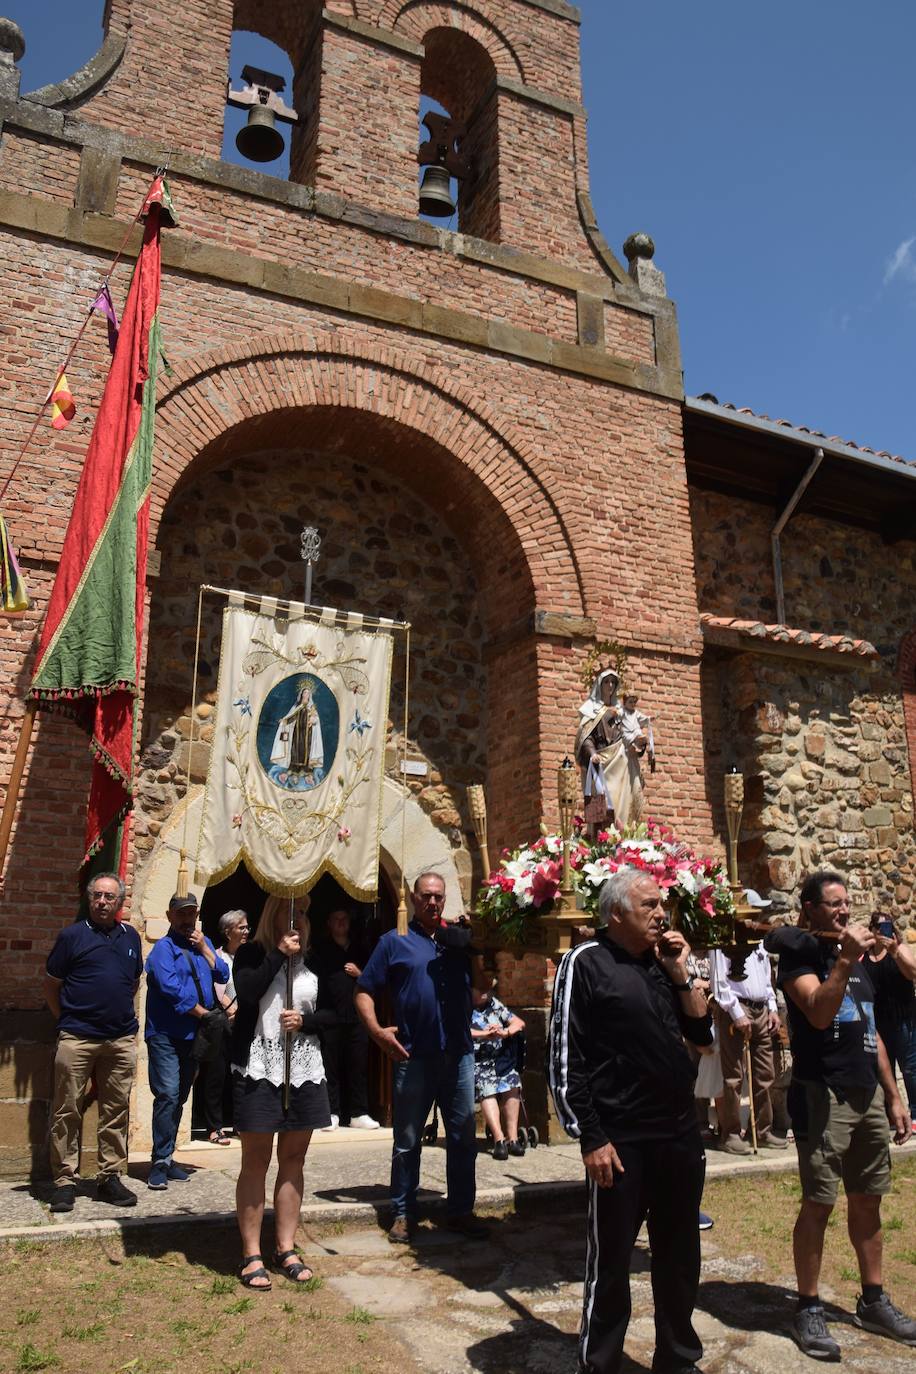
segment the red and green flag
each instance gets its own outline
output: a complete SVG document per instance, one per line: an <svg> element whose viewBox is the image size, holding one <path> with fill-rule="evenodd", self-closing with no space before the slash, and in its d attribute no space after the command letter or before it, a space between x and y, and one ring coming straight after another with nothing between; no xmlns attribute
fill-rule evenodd
<svg viewBox="0 0 916 1374"><path fill-rule="evenodd" d="M93 762L83 865L104 851L107 866L125 871L124 821L132 805L134 759L138 721L136 706L141 669L156 382L159 360L160 228L175 222L166 181L157 176L143 206L144 236L121 321L120 333L83 468L42 633L29 698L38 706L67 710L88 731Z"/></svg>

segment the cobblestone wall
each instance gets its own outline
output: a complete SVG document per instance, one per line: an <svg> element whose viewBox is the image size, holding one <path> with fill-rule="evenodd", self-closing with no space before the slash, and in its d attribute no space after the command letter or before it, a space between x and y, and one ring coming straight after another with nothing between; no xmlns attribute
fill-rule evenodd
<svg viewBox="0 0 916 1374"><path fill-rule="evenodd" d="M795 627L869 638L880 650L879 662L843 668L826 656L822 662L761 654L715 655L708 662L703 724L711 796L719 796L718 777L734 764L746 774L748 797L741 850L742 877L772 895L778 906L794 907L800 878L816 866L831 865L848 875L853 901L863 910L891 906L907 920L916 881L916 839L902 687L897 665L901 641L912 625L916 576L910 547L888 551L877 534L803 516L791 522L783 541L787 619ZM775 598L769 567L769 509L711 493L691 492L701 610L774 622Z"/></svg>

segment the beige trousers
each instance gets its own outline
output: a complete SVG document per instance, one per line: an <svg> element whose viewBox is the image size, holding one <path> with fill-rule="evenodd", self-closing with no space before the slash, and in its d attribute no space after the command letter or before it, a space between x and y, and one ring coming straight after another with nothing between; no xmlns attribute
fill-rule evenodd
<svg viewBox="0 0 916 1374"><path fill-rule="evenodd" d="M95 1072L98 1100L98 1180L126 1172L130 1095L136 1071L137 1051L136 1034L103 1041L88 1040L66 1032L60 1032L54 1066L54 1096L50 1132L50 1163L55 1186L71 1184L77 1179L83 1101L91 1076Z"/></svg>
<svg viewBox="0 0 916 1374"><path fill-rule="evenodd" d="M775 1080L772 1035L768 1028L768 1014L767 1010L757 1011L742 1007L743 1015L750 1021L752 1029L750 1045L756 1127L758 1138L765 1136L772 1128L773 1117L770 1090ZM720 1129L723 1139L740 1131L740 1095L745 1076L744 1069L744 1039L738 1032L731 1032L732 1021L727 1014L717 1011L716 1018L719 1035L721 1061L724 1084L722 1099L723 1109Z"/></svg>

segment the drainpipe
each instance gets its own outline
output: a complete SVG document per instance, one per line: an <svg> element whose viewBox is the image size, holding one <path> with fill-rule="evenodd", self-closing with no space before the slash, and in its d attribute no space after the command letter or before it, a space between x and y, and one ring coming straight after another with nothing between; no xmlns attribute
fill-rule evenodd
<svg viewBox="0 0 916 1374"><path fill-rule="evenodd" d="M773 529L771 535L772 556L777 606L777 622L782 625L786 624L786 615L780 540L782 532L795 511L805 492L825 457L823 448L817 448L810 464Z"/></svg>

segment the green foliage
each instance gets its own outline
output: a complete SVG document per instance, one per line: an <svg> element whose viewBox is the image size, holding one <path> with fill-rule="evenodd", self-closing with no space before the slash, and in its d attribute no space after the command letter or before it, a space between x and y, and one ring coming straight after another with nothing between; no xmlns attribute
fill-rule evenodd
<svg viewBox="0 0 916 1374"><path fill-rule="evenodd" d="M225 1276L217 1276L213 1278L210 1290L211 1295L224 1295L234 1291L236 1286L236 1281L232 1278Z"/></svg>
<svg viewBox="0 0 916 1374"><path fill-rule="evenodd" d="M105 1323L100 1321L84 1326L68 1326L63 1328L62 1336L82 1342L96 1340L105 1332Z"/></svg>
<svg viewBox="0 0 916 1374"><path fill-rule="evenodd" d="M40 1318L40 1311L37 1309L20 1309L16 1315L16 1324L19 1326L28 1326L36 1324Z"/></svg>
<svg viewBox="0 0 916 1374"><path fill-rule="evenodd" d="M22 1371L40 1371L52 1368L59 1365L60 1361L55 1355L49 1352L44 1352L35 1347L31 1342L20 1347L16 1365L14 1367L18 1374Z"/></svg>
<svg viewBox="0 0 916 1374"><path fill-rule="evenodd" d="M349 1313L346 1314L344 1320L356 1325L369 1325L378 1320L377 1316L361 1306L354 1306Z"/></svg>
<svg viewBox="0 0 916 1374"><path fill-rule="evenodd" d="M223 1310L227 1315L236 1315L244 1313L250 1310L255 1303L251 1297L243 1297Z"/></svg>

